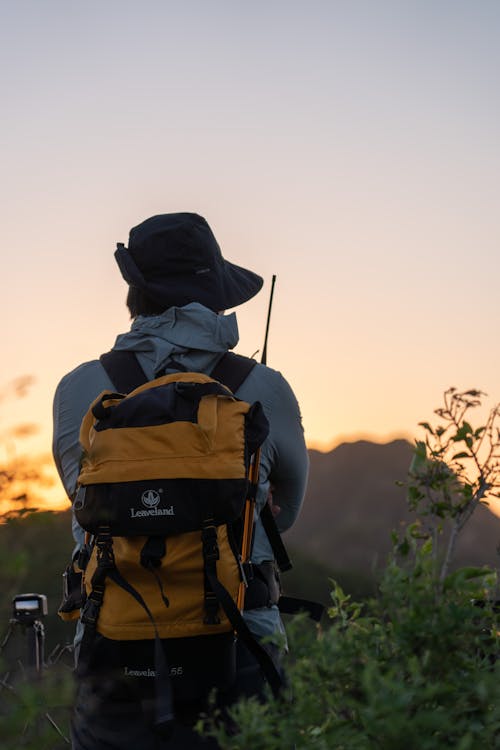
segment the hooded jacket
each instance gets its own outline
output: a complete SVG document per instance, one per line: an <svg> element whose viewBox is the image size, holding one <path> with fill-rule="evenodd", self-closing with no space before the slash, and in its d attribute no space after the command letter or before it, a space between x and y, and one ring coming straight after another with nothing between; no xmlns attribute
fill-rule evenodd
<svg viewBox="0 0 500 750"><path fill-rule="evenodd" d="M298 516L305 492L308 470L308 460L298 404L291 388L280 373L266 366L257 364L234 395L248 402L260 401L270 425L269 435L262 447L257 500L258 512L267 501L271 488L273 504L278 511L276 519L279 530L283 532L290 528ZM133 351L148 378L153 379L160 371L173 372L172 360L192 371L210 373L225 352L235 347L238 341L238 327L235 313L220 316L197 302L179 308L170 308L161 315L148 317L140 316L135 319L129 332L118 336L112 349ZM58 471L68 496L72 500L75 495L81 455L79 432L81 422L91 402L105 389L114 388L99 360L92 360L81 365L63 377L56 390L53 408L54 427L53 454ZM282 630L277 607L245 612L245 618L256 635L265 635ZM252 555L254 564L273 559L273 553L261 523L257 517ZM73 517L73 535L78 548L83 542L83 531Z"/></svg>

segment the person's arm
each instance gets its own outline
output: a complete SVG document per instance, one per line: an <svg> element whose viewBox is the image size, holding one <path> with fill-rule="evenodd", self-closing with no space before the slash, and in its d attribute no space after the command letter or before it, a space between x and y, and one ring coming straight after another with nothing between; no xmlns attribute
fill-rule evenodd
<svg viewBox="0 0 500 750"><path fill-rule="evenodd" d="M80 426L83 418L92 402L102 391L113 388L112 384L98 360L84 363L62 378L56 390L53 403L53 455L59 475L70 500L74 499L79 472L82 449L79 440Z"/></svg>
<svg viewBox="0 0 500 750"><path fill-rule="evenodd" d="M78 416L74 414L71 400L67 397L64 378L56 390L53 403L53 437L52 450L54 459L60 478L68 497L72 502L76 488L81 450L78 439L79 433L79 427Z"/></svg>
<svg viewBox="0 0 500 750"><path fill-rule="evenodd" d="M53 403L53 441L52 448L54 460L60 477L69 499L73 501L76 489L79 472L82 449L79 442L79 434L81 422L90 404L97 394L111 385L98 361L85 363L64 377L57 387ZM72 530L77 545L82 545L84 533L73 516Z"/></svg>
<svg viewBox="0 0 500 750"><path fill-rule="evenodd" d="M290 528L299 514L306 488L309 465L309 459L305 443L300 410L297 400L291 388L285 379L280 374L270 417L270 431L268 439L271 453L271 464L269 478L272 495L272 503L276 511L275 517L279 530L283 532Z"/></svg>

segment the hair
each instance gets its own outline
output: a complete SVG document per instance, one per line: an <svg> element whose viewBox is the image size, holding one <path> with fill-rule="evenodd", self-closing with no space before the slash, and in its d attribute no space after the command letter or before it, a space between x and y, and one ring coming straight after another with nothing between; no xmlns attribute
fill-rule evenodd
<svg viewBox="0 0 500 750"><path fill-rule="evenodd" d="M131 285L128 292L126 302L132 319L140 315L145 316L153 316L162 314L168 308L159 304L137 287Z"/></svg>

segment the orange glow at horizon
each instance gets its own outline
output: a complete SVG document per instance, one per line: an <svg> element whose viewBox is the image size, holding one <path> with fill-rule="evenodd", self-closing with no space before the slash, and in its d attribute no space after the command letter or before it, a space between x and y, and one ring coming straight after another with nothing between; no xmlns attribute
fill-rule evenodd
<svg viewBox="0 0 500 750"><path fill-rule="evenodd" d="M32 460L31 467L27 473L33 472L33 477L27 476L11 481L3 492L5 499L0 500L0 518L6 514L28 510L49 511L61 511L69 509L70 503L60 482L55 466L50 457L45 455ZM25 461L21 455L16 461L6 468L15 472L17 468Z"/></svg>
<svg viewBox="0 0 500 750"><path fill-rule="evenodd" d="M328 453L332 451L340 445L346 443L355 443L361 441L365 441L380 444L386 444L398 440L405 440L412 444L414 443L414 437L403 431L390 432L383 435L367 431L363 431L356 433L351 433L339 434L333 439L327 441L313 438L309 439L306 438L306 443L308 450L314 450L323 453Z"/></svg>

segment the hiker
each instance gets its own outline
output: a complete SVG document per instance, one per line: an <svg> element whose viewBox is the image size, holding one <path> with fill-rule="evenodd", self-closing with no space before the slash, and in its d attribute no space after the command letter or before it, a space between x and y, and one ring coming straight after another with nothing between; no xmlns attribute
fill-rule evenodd
<svg viewBox="0 0 500 750"><path fill-rule="evenodd" d="M224 260L214 235L204 218L194 213L174 213L150 217L130 231L128 249L119 244L115 256L122 275L128 285L127 305L132 319L131 331L117 336L112 352L133 352L147 379L152 380L160 375L183 371L210 374L228 351L238 345L237 315L224 312L245 302L261 291L263 280L256 273ZM298 516L307 482L308 460L297 400L281 373L257 363L236 390L236 397L248 403L260 402L269 423L269 435L262 446L256 503L257 509L251 563L262 567L264 577L273 589L273 549L259 517L261 509L270 502L280 533L290 528ZM123 686L108 679L96 690L95 684L82 679L78 682L72 729L73 750L132 749L216 747L211 740L202 740L190 729L189 708L186 721L178 721L171 739L161 741L140 711L140 698L124 693ZM81 365L63 377L55 392L53 451L57 469L69 498L75 500L82 451L79 441L80 424L92 401L104 390L115 391L115 387L100 358ZM273 593L265 605L245 610L243 616L251 631L258 638L285 633ZM260 667L246 649L238 647L236 691L232 697L263 695L264 679ZM72 529L77 553L84 545L84 533L73 515ZM82 637L78 626L75 641L76 654ZM106 299L105 283L95 293Z"/></svg>

